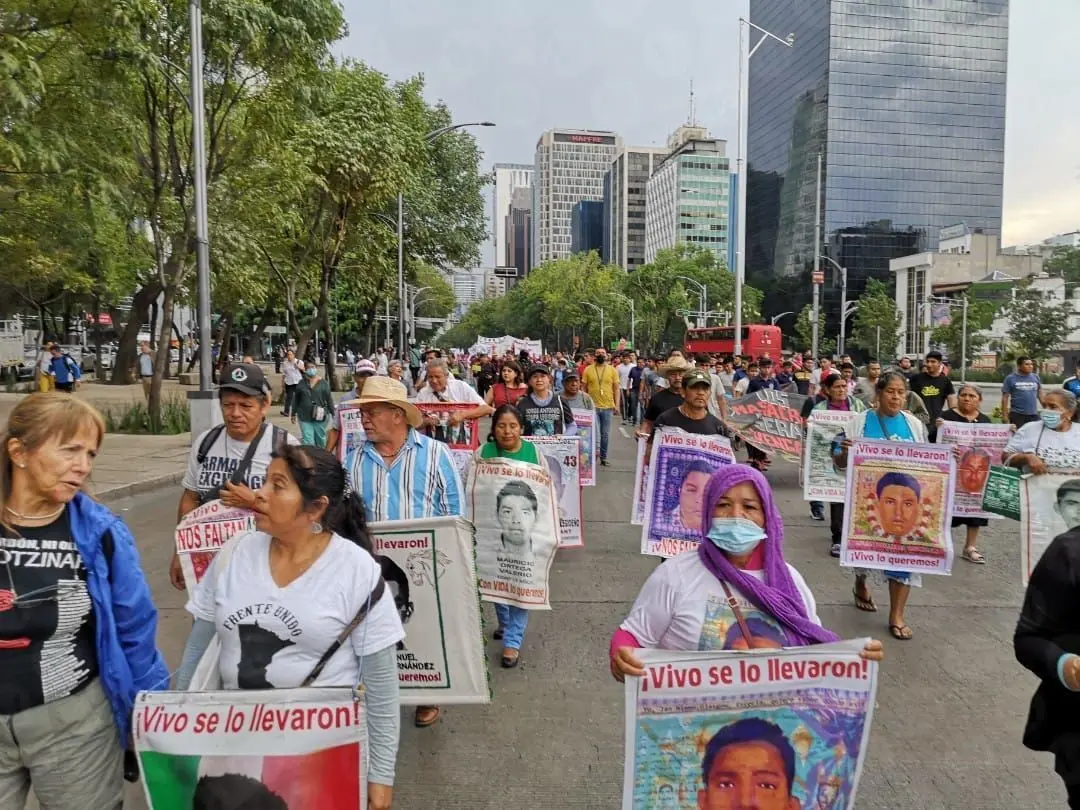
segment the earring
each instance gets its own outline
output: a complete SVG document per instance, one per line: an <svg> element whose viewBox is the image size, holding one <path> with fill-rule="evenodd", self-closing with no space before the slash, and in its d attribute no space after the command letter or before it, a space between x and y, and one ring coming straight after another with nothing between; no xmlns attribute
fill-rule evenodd
<svg viewBox="0 0 1080 810"><path fill-rule="evenodd" d="M323 528L322 524L318 521L314 521L311 525L311 533L315 534L319 534L323 532Z"/></svg>

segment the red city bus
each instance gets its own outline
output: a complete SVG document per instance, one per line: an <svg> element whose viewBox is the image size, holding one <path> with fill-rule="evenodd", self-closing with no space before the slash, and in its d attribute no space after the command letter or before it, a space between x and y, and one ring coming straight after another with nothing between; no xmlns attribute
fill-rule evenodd
<svg viewBox="0 0 1080 810"><path fill-rule="evenodd" d="M734 326L720 326L688 329L686 333L684 349L690 359L697 353L717 354L728 356L734 353ZM742 354L756 359L763 356L778 360L781 356L781 329L774 325L756 324L742 326Z"/></svg>

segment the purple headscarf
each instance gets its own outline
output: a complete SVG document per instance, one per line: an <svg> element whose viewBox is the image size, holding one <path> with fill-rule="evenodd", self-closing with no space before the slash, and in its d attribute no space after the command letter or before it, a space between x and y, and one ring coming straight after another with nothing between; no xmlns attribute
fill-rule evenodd
<svg viewBox="0 0 1080 810"><path fill-rule="evenodd" d="M803 646L840 640L836 634L812 622L808 617L805 606L788 569L783 553L783 522L774 504L770 484L758 470L746 465L723 465L711 477L705 491L701 542L698 551L701 562L718 579L734 585L759 609L783 624L791 646ZM716 505L731 488L745 482L751 482L757 491L763 507L767 537L763 540L762 554L764 569L764 581L760 581L740 570L707 537Z"/></svg>

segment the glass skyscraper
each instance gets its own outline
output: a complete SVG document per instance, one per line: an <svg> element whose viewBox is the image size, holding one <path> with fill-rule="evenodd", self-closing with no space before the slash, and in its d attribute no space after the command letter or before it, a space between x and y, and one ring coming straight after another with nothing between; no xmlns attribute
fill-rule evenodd
<svg viewBox="0 0 1080 810"><path fill-rule="evenodd" d="M888 260L937 247L939 229L960 223L1000 235L1001 222L1009 0L750 0L750 20L781 37L796 33L793 49L767 42L749 63L747 270L749 282L776 286L778 277L787 277L783 309L799 308L811 298L817 155L822 154L822 238L825 253L849 271L849 298L857 298L869 277L889 279ZM839 278L830 278L831 265L824 261L826 302L839 298Z"/></svg>

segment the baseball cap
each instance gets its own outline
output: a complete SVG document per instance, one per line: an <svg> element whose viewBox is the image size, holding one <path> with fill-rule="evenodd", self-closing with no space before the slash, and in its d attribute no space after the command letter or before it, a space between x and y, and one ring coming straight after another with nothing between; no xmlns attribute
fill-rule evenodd
<svg viewBox="0 0 1080 810"><path fill-rule="evenodd" d="M702 369L695 369L684 373L682 382L683 388L689 388L698 385L705 385L711 387L712 382L709 373Z"/></svg>
<svg viewBox="0 0 1080 810"><path fill-rule="evenodd" d="M563 378L564 382L570 379L581 379L575 366L568 366L563 374ZM1080 364L1080 361L1077 362Z"/></svg>
<svg viewBox="0 0 1080 810"><path fill-rule="evenodd" d="M372 361L365 359L357 361L354 367L354 375L357 376L364 374L372 375L376 374L377 369Z"/></svg>
<svg viewBox="0 0 1080 810"><path fill-rule="evenodd" d="M219 390L234 390L247 396L258 397L265 396L270 390L263 371L256 363L239 363L227 365L222 374Z"/></svg>
<svg viewBox="0 0 1080 810"><path fill-rule="evenodd" d="M541 373L552 377L552 372L549 366L542 364L535 364L529 368L527 378L531 378L534 374Z"/></svg>

